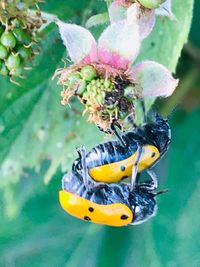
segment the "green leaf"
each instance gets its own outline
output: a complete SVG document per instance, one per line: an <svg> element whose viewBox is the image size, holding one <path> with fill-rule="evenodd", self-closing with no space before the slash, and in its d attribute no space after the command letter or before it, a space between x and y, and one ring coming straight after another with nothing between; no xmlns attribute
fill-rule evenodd
<svg viewBox="0 0 200 267"><path fill-rule="evenodd" d="M93 16L88 19L85 26L87 27L85 28L89 28L101 25L102 24L109 23L109 17L107 12L99 14Z"/></svg>

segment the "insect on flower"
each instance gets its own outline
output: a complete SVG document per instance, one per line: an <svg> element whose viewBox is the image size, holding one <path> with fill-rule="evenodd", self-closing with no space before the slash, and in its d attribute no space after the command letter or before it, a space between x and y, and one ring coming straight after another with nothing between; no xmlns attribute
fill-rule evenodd
<svg viewBox="0 0 200 267"><path fill-rule="evenodd" d="M94 123L105 131L109 130L115 120L119 125L124 126L124 119L131 113L134 117L136 100L146 97L166 97L171 95L178 84L178 80L174 79L169 71L163 66L158 63L148 60L132 66L133 62L136 58L139 52L141 44L140 30L138 24L128 20L118 20L120 21L114 22L103 31L97 42L88 30L78 25L64 23L60 21L57 22L60 31L61 37L71 59L74 64L68 67L56 71L55 75L59 75L58 83L64 86L61 94L62 98L62 104L67 104L71 96L77 96L81 102L85 105L85 112L89 111L89 121Z"/></svg>

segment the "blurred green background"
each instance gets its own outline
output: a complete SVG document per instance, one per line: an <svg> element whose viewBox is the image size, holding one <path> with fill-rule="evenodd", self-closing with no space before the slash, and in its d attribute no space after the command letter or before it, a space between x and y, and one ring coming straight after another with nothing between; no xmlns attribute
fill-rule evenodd
<svg viewBox="0 0 200 267"><path fill-rule="evenodd" d="M74 151L77 145L84 144L89 147L103 139L103 135L93 126L87 124L85 118L81 118L81 107L75 102L71 103L72 108L65 108L60 105L60 88L56 86L56 80L50 80L56 68L63 66L61 59L65 57L65 50L59 38L56 27L51 25L44 31L44 38L40 45L41 55L36 59L34 69L27 76L26 80L20 82L21 86L17 87L0 76L0 162L1 166L0 193L0 266L4 267L26 267L30 266L43 267L65 267L105 267L109 266L122 267L145 267L150 266L157 267L164 266L171 267L200 266L200 208L199 204L200 190L200 125L199 121L200 115L200 23L199 19L200 9L200 2L195 0L194 15L188 43L184 47L178 65L176 74L181 80L179 87L171 98L156 102L156 107L165 115L169 115L169 119L172 130L172 142L169 152L156 167L156 171L159 177L160 188L168 188L169 192L158 197L158 214L154 218L142 225L117 228L94 225L71 217L62 210L58 202L58 192L60 188L63 171L70 170L70 165L75 157ZM173 9L179 22L171 22L166 19L162 20L158 19L156 27L150 37L143 46L140 58L152 58L162 63L174 71L182 44L186 38L190 24L192 1L173 0ZM51 0L41 5L42 9L58 15L61 19L82 24L93 14L105 11L104 1L61 1ZM96 28L92 30L97 36L101 28Z"/></svg>

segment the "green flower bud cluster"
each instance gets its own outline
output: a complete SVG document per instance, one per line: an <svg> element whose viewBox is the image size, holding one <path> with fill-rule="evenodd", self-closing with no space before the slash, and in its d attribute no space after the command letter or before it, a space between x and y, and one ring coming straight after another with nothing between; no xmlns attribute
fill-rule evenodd
<svg viewBox="0 0 200 267"><path fill-rule="evenodd" d="M165 2L167 0L138 0L139 3L146 8L150 9L154 9L158 8L161 4Z"/></svg>
<svg viewBox="0 0 200 267"><path fill-rule="evenodd" d="M66 85L70 91L75 91L74 93L77 95L82 96L82 95L86 90L87 86L92 80L96 78L97 74L95 69L93 66L89 65L85 65L80 71L75 71L71 73L67 76L67 80Z"/></svg>
<svg viewBox="0 0 200 267"><path fill-rule="evenodd" d="M83 94L82 98L86 101L86 105L88 108L99 107L104 105L105 98L106 92L114 90L114 84L112 81L101 78L99 78L94 80L93 80L87 85L86 90Z"/></svg>
<svg viewBox="0 0 200 267"><path fill-rule="evenodd" d="M31 57L33 53L32 47L30 47L30 45L32 41L32 37L30 33L25 29L23 29L22 25L18 19L14 19L12 22L12 27L10 27L6 26L1 23L0 24L0 74L6 76L20 76L24 68L26 63Z"/></svg>

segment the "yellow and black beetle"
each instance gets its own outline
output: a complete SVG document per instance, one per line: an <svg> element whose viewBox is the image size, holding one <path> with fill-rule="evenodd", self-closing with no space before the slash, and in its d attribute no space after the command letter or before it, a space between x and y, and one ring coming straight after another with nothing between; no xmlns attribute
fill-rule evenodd
<svg viewBox="0 0 200 267"><path fill-rule="evenodd" d="M155 163L167 152L171 138L171 131L169 126L167 120L163 119L160 115L156 114L152 122L146 123L139 127L136 127L133 131L127 132L118 137L118 140L105 142L92 148L92 150L85 154L85 166L87 169L91 178L98 182L110 183L117 182L127 177L132 176L132 172L135 171L135 175L146 169L151 176L154 175L152 171L149 168L155 165ZM77 172L81 171L83 167L81 163L83 155L79 152L79 158L74 163L72 169ZM132 169L135 164L135 170ZM133 179L132 183L134 183Z"/></svg>
<svg viewBox="0 0 200 267"><path fill-rule="evenodd" d="M152 182L148 182L141 184L137 183L134 190L131 190L129 185L125 183L117 184L99 184L94 187L92 180L88 183L90 190L85 185L84 178L79 172L72 171L65 175L62 180L62 189L59 193L59 200L62 207L66 212L73 216L83 220L89 221L94 223L121 227L129 224L136 225L144 222L156 214L157 208L155 197L158 193L153 192L155 191L157 185L153 185Z"/></svg>

